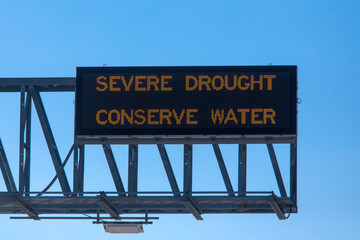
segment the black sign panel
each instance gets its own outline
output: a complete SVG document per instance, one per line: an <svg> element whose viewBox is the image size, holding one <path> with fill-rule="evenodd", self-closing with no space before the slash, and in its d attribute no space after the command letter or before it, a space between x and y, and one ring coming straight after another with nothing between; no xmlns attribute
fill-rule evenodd
<svg viewBox="0 0 360 240"><path fill-rule="evenodd" d="M297 115L296 110L297 88L297 66L214 66L212 67L78 67L76 80L75 135L80 136L127 136L131 135L146 136L191 136L246 135L297 135Z"/></svg>

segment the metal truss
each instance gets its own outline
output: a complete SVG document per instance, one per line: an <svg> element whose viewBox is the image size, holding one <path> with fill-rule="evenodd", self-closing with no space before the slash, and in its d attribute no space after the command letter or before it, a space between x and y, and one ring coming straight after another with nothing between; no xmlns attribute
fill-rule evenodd
<svg viewBox="0 0 360 240"><path fill-rule="evenodd" d="M61 159L40 94L40 92L73 92L75 88L75 78L1 78L0 83L0 92L20 92L19 178L17 188L0 137L0 167L7 191L0 193L0 214L26 214L28 217L11 217L15 219L31 218L36 220L43 219L111 219L115 220L134 219L158 219L148 217L148 214L191 214L197 219L202 221L202 214L221 213L275 213L279 219L286 219L285 214L297 213L297 136L250 137L244 136L232 137L134 137L112 138L100 137L74 138L74 142L65 159ZM31 122L31 108L34 104L40 122L56 174L54 178L42 192L31 192L30 180ZM196 192L192 191L193 149L193 144L212 144L224 184L226 188L226 192ZM247 144L266 144L279 190L281 196L277 196L272 192L247 192ZM171 188L171 192L138 192L138 144L156 144ZM115 186L116 192L84 192L84 174L85 146L90 144L102 146L110 171ZM234 190L218 144L238 144L238 189ZM183 144L184 148L184 182L182 191L178 185L164 144ZM274 149L273 144L290 144L290 193L286 192L283 180ZM115 144L127 144L129 152L128 167L128 185L126 190L120 175L111 146ZM71 189L64 167L73 154L73 185ZM83 214L87 217L49 217L44 214L58 215L63 214ZM60 182L61 192L48 192L55 180ZM145 217L123 217L122 214L145 214ZM88 214L97 214L95 217Z"/></svg>

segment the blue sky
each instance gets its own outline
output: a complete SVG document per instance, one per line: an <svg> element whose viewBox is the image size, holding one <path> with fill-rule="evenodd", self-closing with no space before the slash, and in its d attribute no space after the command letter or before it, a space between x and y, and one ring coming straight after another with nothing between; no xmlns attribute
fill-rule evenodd
<svg viewBox="0 0 360 240"><path fill-rule="evenodd" d="M204 215L205 221L197 221L190 215L171 215L163 216L151 226L145 226L145 234L126 236L104 234L103 228L86 221L48 221L10 220L8 215L0 216L1 237L15 239L56 239L84 237L90 239L182 239L186 238L213 239L237 238L248 239L359 239L360 192L358 188L360 181L359 144L359 94L360 18L358 1L157 1L0 1L0 77L75 77L76 66L160 66L243 65L298 65L299 97L303 100L299 106L298 171L298 214L293 214L287 221L279 221L275 215ZM70 93L61 94L41 94L63 159L67 153L73 140L73 105L74 95ZM17 180L19 121L19 94L0 93L0 134L14 174ZM194 188L201 190L224 190L211 146L196 146L194 154ZM139 190L169 190L157 151L154 146L142 146L140 150L139 169ZM43 189L54 176L54 172L36 115L33 115L33 144L39 146L33 150L32 185L34 191ZM265 146L250 146L249 151L249 189L254 190L276 190L275 181ZM100 147L88 147L85 174L85 190L114 190L110 174ZM182 146L168 146L169 155L179 182L182 183ZM221 146L232 181L236 184L236 146ZM114 149L123 179L127 179L126 147L117 145ZM288 170L288 147L276 146L280 166L287 182ZM71 176L71 166L66 166L67 175ZM4 184L0 180L0 190L4 191ZM52 190L60 189L57 183Z"/></svg>

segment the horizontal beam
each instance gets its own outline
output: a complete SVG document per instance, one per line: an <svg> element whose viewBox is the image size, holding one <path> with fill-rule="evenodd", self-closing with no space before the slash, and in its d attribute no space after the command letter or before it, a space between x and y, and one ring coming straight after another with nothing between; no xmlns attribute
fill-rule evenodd
<svg viewBox="0 0 360 240"><path fill-rule="evenodd" d="M224 213L276 213L270 204L273 200L270 194L266 196L248 196L244 197L214 196L192 196L191 199L196 203L197 209L201 209L201 214ZM107 198L115 209L121 209L121 214L187 214L191 213L188 207L184 203L183 197L165 196L145 196L129 197L109 196L108 194ZM99 205L99 198L96 196L67 197L43 196L41 197L28 197L24 198L27 204L35 209L38 214L109 214L103 207ZM2 192L0 195L0 214L22 214L25 212L20 209L18 204L13 194ZM279 208L285 213L294 213L297 211L290 198L283 198L279 197L277 201Z"/></svg>
<svg viewBox="0 0 360 240"><path fill-rule="evenodd" d="M127 137L120 138L110 137L107 138L103 137L96 138L78 137L75 140L77 144L95 145L100 144L271 144L269 143L278 144L285 144L294 143L296 140L296 136L280 137L273 136L269 137L263 136L265 137Z"/></svg>
<svg viewBox="0 0 360 240"><path fill-rule="evenodd" d="M54 77L52 78L0 78L0 92L20 92L22 86L35 86L41 92L45 91L52 92L71 92L75 91L76 78L72 77Z"/></svg>
<svg viewBox="0 0 360 240"><path fill-rule="evenodd" d="M81 220L96 220L101 219L99 220L110 219L114 219L111 217L102 217L104 216L99 217L95 216L81 217L61 217L52 216L48 217L39 217L40 220ZM142 217L121 217L120 220L159 220L159 217L146 217L148 218ZM30 219L32 218L21 216L17 217L13 216L11 216L10 219Z"/></svg>

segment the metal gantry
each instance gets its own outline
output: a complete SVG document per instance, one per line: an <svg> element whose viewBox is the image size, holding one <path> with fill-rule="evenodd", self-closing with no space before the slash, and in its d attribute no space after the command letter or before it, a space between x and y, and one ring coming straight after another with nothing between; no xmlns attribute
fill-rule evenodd
<svg viewBox="0 0 360 240"><path fill-rule="evenodd" d="M11 218L50 219L84 219L101 220L111 219L115 220L138 219L147 220L156 218L148 217L148 214L183 214L190 213L197 219L202 221L202 214L219 213L275 213L279 219L286 219L286 214L297 213L297 136L248 137L244 136L220 137L126 137L119 138L113 137L94 137L74 138L74 142L65 158L61 160L59 151L39 92L73 92L75 88L75 78L1 78L0 83L0 92L20 92L19 178L17 187L0 137L0 167L7 191L0 193L0 214L27 214L26 218L22 216ZM32 192L30 187L31 143L31 107L33 103L42 128L56 175L44 190L40 192ZM195 192L192 187L193 167L193 144L211 144L226 188L226 192ZM138 192L138 160L139 144L156 144L170 185L171 192ZM266 144L279 190L281 196L276 196L273 191L247 192L247 148L248 144ZM115 187L116 192L84 192L85 145L101 145L105 155ZM234 190L220 149L219 144L238 144L238 189ZM183 144L184 148L183 179L183 190L179 188L166 148L164 144ZM290 193L287 193L275 153L273 144L290 144ZM128 145L128 184L126 192L111 145L124 144ZM73 185L71 189L64 167L70 159L73 154ZM61 192L48 192L55 181L59 181ZM144 214L145 217L123 217L124 214ZM73 216L61 217L61 214L84 214L87 216Z"/></svg>

